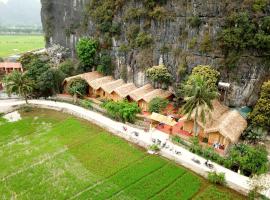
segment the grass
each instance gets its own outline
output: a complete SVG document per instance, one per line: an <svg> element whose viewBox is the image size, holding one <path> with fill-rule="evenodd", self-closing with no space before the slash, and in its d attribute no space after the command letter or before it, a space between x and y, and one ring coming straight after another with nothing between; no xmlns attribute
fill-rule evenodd
<svg viewBox="0 0 270 200"><path fill-rule="evenodd" d="M54 111L38 109L25 113L21 111L23 119L14 123L2 121L0 127L0 199L61 199L92 199L97 200L110 199L114 200L137 199L141 200L148 199L158 200L167 199L243 199L243 197L225 188L212 185L205 180L172 162L157 156L147 155L144 150L108 133L102 129L85 121Z"/></svg>
<svg viewBox="0 0 270 200"><path fill-rule="evenodd" d="M7 57L16 54L23 53L27 51L33 50L46 47L45 46L44 37L41 35L33 35L29 36L25 35L0 35L0 57Z"/></svg>

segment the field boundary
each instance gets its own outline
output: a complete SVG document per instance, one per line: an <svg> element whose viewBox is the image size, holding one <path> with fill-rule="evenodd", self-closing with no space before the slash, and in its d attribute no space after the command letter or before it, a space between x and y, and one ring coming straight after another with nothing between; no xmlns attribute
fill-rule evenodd
<svg viewBox="0 0 270 200"><path fill-rule="evenodd" d="M165 136L161 137L153 132L151 133L135 128L131 127L127 125L113 120L98 113L85 109L81 107L66 103L43 100L31 100L30 102L31 106L41 108L50 109L67 113L72 115L89 121L103 128L113 134L122 138L145 148L152 144L152 138L159 138L159 136L162 140ZM197 155L192 153L185 149L170 142L166 141L173 149L181 152L181 155L176 155L171 151L167 149L161 149L160 155L164 157L174 161L179 164L206 178L208 174L211 170L203 165L200 165L192 161L192 158L198 159L202 164L207 160ZM215 172L216 171L219 173L225 173L226 181L228 187L239 192L244 195L247 195L250 189L250 180L249 178L234 172L219 165L213 162ZM0 105L0 111L2 106L4 110L15 109L26 104L22 101L17 101L15 102L11 102ZM270 199L270 188L266 191L261 193ZM138 132L139 136L133 135L134 131ZM123 126L127 127L127 131L123 131Z"/></svg>

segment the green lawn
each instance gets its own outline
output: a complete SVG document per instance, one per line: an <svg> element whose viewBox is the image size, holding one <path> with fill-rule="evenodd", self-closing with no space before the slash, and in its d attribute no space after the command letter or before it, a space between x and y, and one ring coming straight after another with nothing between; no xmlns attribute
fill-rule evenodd
<svg viewBox="0 0 270 200"><path fill-rule="evenodd" d="M23 116L22 120L11 124L0 119L0 199L31 199L35 200L42 199L88 199L101 200L105 199L120 200L137 200L151 199L155 200L218 199L243 199L243 197L227 189L211 185L207 181L170 161L157 156L147 155L144 150L108 133L100 128L85 121L77 119L68 115L53 111L39 109L25 113L21 112Z"/></svg>
<svg viewBox="0 0 270 200"><path fill-rule="evenodd" d="M16 54L25 52L31 50L42 48L45 46L44 37L40 35L41 36L35 35L28 35L30 36L24 35L0 35L0 57L8 57L8 56Z"/></svg>

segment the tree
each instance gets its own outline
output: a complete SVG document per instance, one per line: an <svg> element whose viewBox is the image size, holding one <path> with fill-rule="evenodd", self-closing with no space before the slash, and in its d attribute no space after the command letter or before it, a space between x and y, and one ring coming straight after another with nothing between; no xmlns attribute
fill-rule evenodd
<svg viewBox="0 0 270 200"><path fill-rule="evenodd" d="M183 107L182 108L182 113L186 115L188 115L189 120L194 113L194 132L195 136L197 136L198 120L201 120L204 124L206 121L206 114L210 115L209 113L213 108L212 104L212 100L216 99L218 97L218 93L217 90L211 89L205 80L202 76L196 75L198 76L192 76L190 83L185 85L184 88L185 103Z"/></svg>
<svg viewBox="0 0 270 200"><path fill-rule="evenodd" d="M217 89L217 83L220 76L220 73L216 70L211 67L212 66L204 65L199 65L194 68L193 67L192 73L189 77L187 83L190 84L191 84L194 75L195 76L199 75L202 76L204 78L208 85L210 87L215 90Z"/></svg>
<svg viewBox="0 0 270 200"><path fill-rule="evenodd" d="M82 64L83 62L84 66L91 67L95 66L97 57L97 53L98 51L99 45L98 41L95 40L90 38L82 38L77 44L76 46L77 54Z"/></svg>
<svg viewBox="0 0 270 200"><path fill-rule="evenodd" d="M163 65L158 65L160 66L155 66L151 68L149 68L146 72L147 77L151 80L151 81L156 82L159 84L165 83L163 84L169 84L171 82L172 76L168 71L168 69Z"/></svg>
<svg viewBox="0 0 270 200"><path fill-rule="evenodd" d="M258 146L254 147L244 144L238 144L233 146L230 151L227 160L230 166L236 166L240 169L243 174L248 175L261 174L267 172L269 167L268 158L267 159L268 154L264 146Z"/></svg>
<svg viewBox="0 0 270 200"><path fill-rule="evenodd" d="M15 71L10 74L4 77L4 82L6 90L7 93L10 94L14 93L24 98L26 102L27 105L28 103L28 96L32 93L34 85L33 81L24 73L21 73L17 71Z"/></svg>
<svg viewBox="0 0 270 200"><path fill-rule="evenodd" d="M97 68L97 71L105 75L111 75L113 70L111 56L106 52L101 52L101 54L99 64Z"/></svg>
<svg viewBox="0 0 270 200"><path fill-rule="evenodd" d="M164 98L155 97L157 98L152 99L149 104L149 111L152 112L160 113L164 111L164 110L167 106L169 102L167 99L162 99Z"/></svg>
<svg viewBox="0 0 270 200"><path fill-rule="evenodd" d="M74 75L75 71L75 65L77 64L70 59L68 59L63 62L61 63L60 64L58 68L65 74L65 77L68 77Z"/></svg>
<svg viewBox="0 0 270 200"><path fill-rule="evenodd" d="M262 127L269 131L270 133L270 80L269 80L262 85L260 97L255 106L253 110L248 117L248 119L253 126Z"/></svg>
<svg viewBox="0 0 270 200"><path fill-rule="evenodd" d="M112 101L108 101L108 102L103 103L102 107L104 107L107 111L110 116L118 120L122 120L124 122L134 122L136 115L137 114L141 112L141 110L136 103L130 103L127 101L122 101L116 102Z"/></svg>
<svg viewBox="0 0 270 200"><path fill-rule="evenodd" d="M68 85L68 93L73 96L74 100L74 104L75 103L77 102L77 98L80 97L81 97L87 94L88 84L85 80L80 78L76 78L76 79L71 80Z"/></svg>
<svg viewBox="0 0 270 200"><path fill-rule="evenodd" d="M38 55L30 52L23 54L19 59L19 61L25 69L28 69L28 65L35 59L38 59Z"/></svg>

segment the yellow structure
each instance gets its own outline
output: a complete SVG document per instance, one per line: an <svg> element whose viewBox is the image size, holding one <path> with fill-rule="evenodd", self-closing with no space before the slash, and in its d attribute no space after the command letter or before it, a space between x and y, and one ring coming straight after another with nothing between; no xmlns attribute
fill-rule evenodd
<svg viewBox="0 0 270 200"><path fill-rule="evenodd" d="M105 93L104 98L105 98L109 100L113 100L117 98L114 94L112 94L114 90L118 88L119 87L123 86L125 84L123 80L121 79L116 80L114 81L101 86L102 90L104 90Z"/></svg>
<svg viewBox="0 0 270 200"><path fill-rule="evenodd" d="M111 94L112 100L116 101L120 101L124 99L126 99L129 94L130 93L135 90L138 89L133 83L129 83L125 84L115 89Z"/></svg>
<svg viewBox="0 0 270 200"><path fill-rule="evenodd" d="M104 98L105 96L105 92L102 88L102 86L107 84L113 82L114 80L112 76L104 76L106 77L102 77L94 80L90 82L89 83L89 94L92 96L97 98L98 97Z"/></svg>

